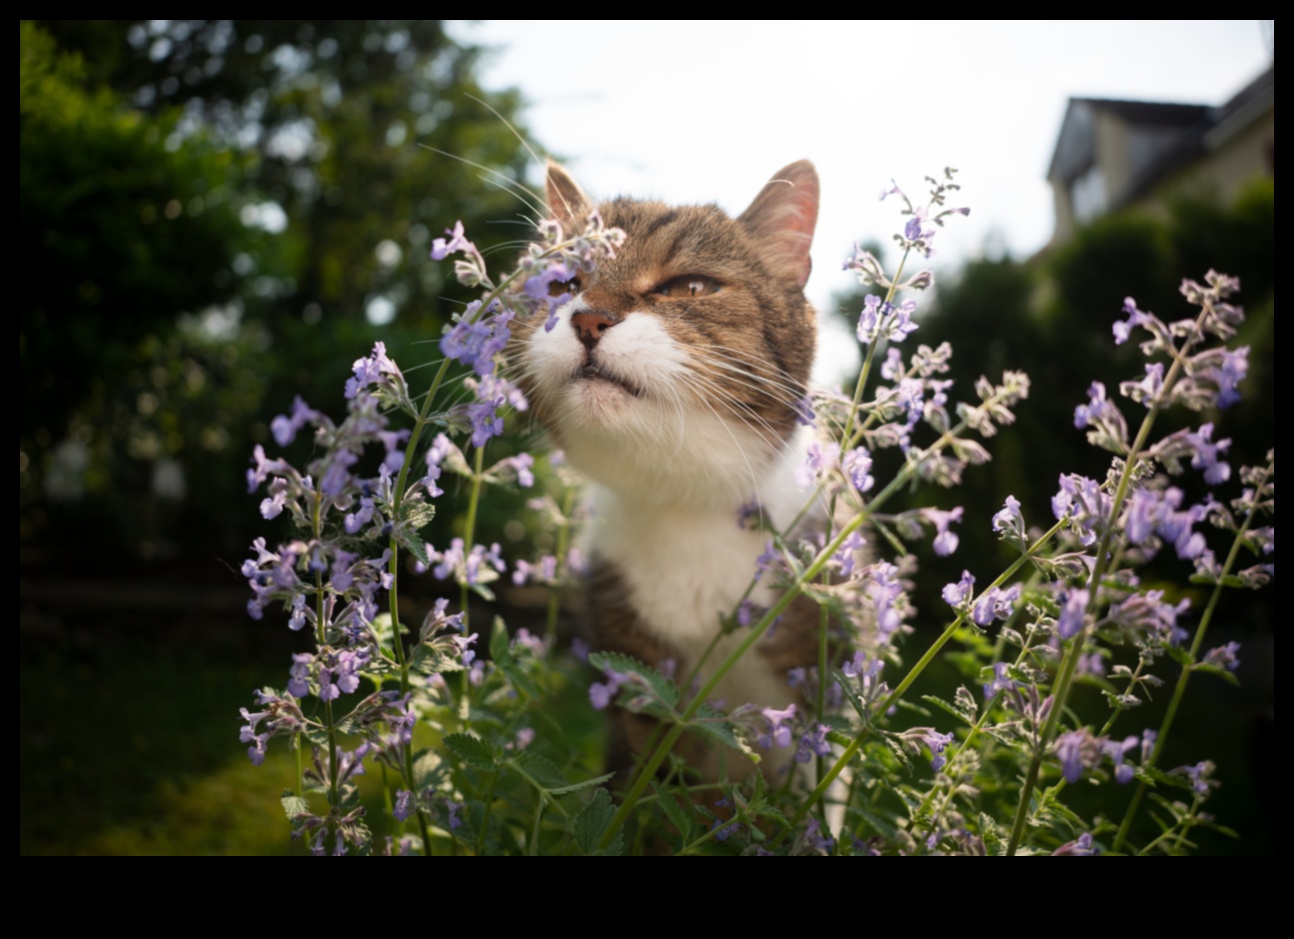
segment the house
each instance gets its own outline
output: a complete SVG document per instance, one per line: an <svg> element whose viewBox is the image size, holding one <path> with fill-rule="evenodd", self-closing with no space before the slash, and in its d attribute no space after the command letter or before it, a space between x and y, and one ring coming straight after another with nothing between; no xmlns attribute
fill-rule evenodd
<svg viewBox="0 0 1294 939"><path fill-rule="evenodd" d="M1274 67L1270 67L1222 105L1178 104L1074 97L1069 100L1047 176L1053 190L1056 214L1052 245L1066 240L1077 227L1107 212L1134 206L1157 212L1169 195L1184 192L1212 193L1229 202L1246 182L1258 175L1274 176Z"/></svg>

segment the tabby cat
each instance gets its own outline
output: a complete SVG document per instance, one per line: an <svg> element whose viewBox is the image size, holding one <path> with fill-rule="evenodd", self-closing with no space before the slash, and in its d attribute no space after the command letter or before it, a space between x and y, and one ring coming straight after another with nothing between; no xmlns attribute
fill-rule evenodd
<svg viewBox="0 0 1294 939"><path fill-rule="evenodd" d="M743 595L768 540L763 532L739 524L739 511L753 503L779 531L791 522L806 498L794 479L812 437L797 419L815 353L815 312L804 295L819 201L819 180L812 164L802 160L780 170L736 220L714 205L680 206L623 198L595 205L563 167L549 163L546 189L549 209L568 237L583 231L593 210L628 236L615 258L564 285L572 297L558 309L555 328L544 330L541 316L517 328L512 355L533 410L575 467L592 480L594 509L588 594L592 648L622 652L661 668L672 664L679 679L688 674ZM816 660L816 608L806 602L791 607L776 628L719 684L716 695L728 709L747 702L782 709L797 697L786 678L790 669ZM626 771L653 726L650 721L622 711L617 717L608 758L612 770ZM692 741L680 750L703 777L739 776L748 769ZM739 638L730 635L706 661L713 668ZM766 605L775 598L765 587L751 598ZM784 766L789 753L772 755Z"/></svg>

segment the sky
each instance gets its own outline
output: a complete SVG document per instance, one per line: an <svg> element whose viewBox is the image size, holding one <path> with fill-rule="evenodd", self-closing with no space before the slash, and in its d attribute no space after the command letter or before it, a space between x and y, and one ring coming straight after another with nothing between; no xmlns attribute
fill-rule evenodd
<svg viewBox="0 0 1294 939"><path fill-rule="evenodd" d="M713 202L739 214L776 170L800 158L813 160L821 178L822 199L808 293L820 310L854 282L840 267L855 240L889 242L902 223L896 203L876 198L892 179L914 198L928 192L924 178L955 166L969 218L956 218L935 238L937 275L982 254L1027 257L1048 243L1053 225L1052 197L1045 175L1069 96L1221 104L1270 64L1274 39L1272 21L858 22L579 21L457 21L450 27L455 38L491 47L480 73L485 88L519 87L527 103L522 119L537 150L559 157L593 197L632 195L682 203Z"/></svg>

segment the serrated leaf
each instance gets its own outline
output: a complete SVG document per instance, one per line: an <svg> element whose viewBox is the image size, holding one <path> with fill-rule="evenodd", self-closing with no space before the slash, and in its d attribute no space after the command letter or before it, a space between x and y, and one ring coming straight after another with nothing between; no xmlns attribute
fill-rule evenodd
<svg viewBox="0 0 1294 939"><path fill-rule="evenodd" d="M552 793L568 789L571 785L558 766L546 757L531 750L521 750L508 762L515 768L521 771L533 784L547 792Z"/></svg>
<svg viewBox="0 0 1294 939"><path fill-rule="evenodd" d="M427 748L416 752L413 757L413 791L420 791L434 785L438 780L443 764L442 756L433 749Z"/></svg>
<svg viewBox="0 0 1294 939"><path fill-rule="evenodd" d="M969 716L960 708L956 705L952 703L931 695L923 695L922 700L946 711L965 723L969 725L974 725L975 721L975 714L971 713Z"/></svg>
<svg viewBox="0 0 1294 939"><path fill-rule="evenodd" d="M401 528L397 537L399 541L414 557L420 563L425 567L431 566L431 562L427 552L425 543L419 535L411 529Z"/></svg>
<svg viewBox="0 0 1294 939"><path fill-rule="evenodd" d="M586 805L575 816L572 823L572 833L582 852L587 855L601 854L618 855L623 852L623 839L619 832L606 850L599 850L597 846L607 829L615 813L610 794L606 789L597 789Z"/></svg>
<svg viewBox="0 0 1294 939"><path fill-rule="evenodd" d="M488 742L474 736L464 733L457 733L446 736L443 740L444 744L462 761L475 767L488 770L496 767L497 763L493 748Z"/></svg>
<svg viewBox="0 0 1294 939"><path fill-rule="evenodd" d="M290 790L284 790L281 799L281 804L289 821L293 822L297 815L309 813L309 806L306 799L297 795Z"/></svg>
<svg viewBox="0 0 1294 939"><path fill-rule="evenodd" d="M490 655L497 665L513 660L510 645L510 637L502 618L496 615L492 625L489 644Z"/></svg>
<svg viewBox="0 0 1294 939"><path fill-rule="evenodd" d="M854 688L851 680L838 669L833 669L832 673L838 685L843 691L855 711L864 721L868 720L869 716L866 706Z"/></svg>
<svg viewBox="0 0 1294 939"><path fill-rule="evenodd" d="M610 780L614 777L615 773L608 773L587 780L548 790L549 794L553 796L562 796L577 792L600 785Z"/></svg>
<svg viewBox="0 0 1294 939"><path fill-rule="evenodd" d="M598 670L609 669L630 677L631 683L651 692L665 707L672 708L677 703L680 693L677 686L655 669L632 657L621 653L601 652L589 655L589 662Z"/></svg>
<svg viewBox="0 0 1294 939"><path fill-rule="evenodd" d="M690 841L695 827L694 823L684 810L668 791L661 787L656 781L652 780L651 785L662 810L678 833L683 843Z"/></svg>
<svg viewBox="0 0 1294 939"><path fill-rule="evenodd" d="M752 757L756 763L760 761L759 755L754 752L744 737L740 735L724 713L706 705L701 705L697 714L687 725L692 731Z"/></svg>
<svg viewBox="0 0 1294 939"><path fill-rule="evenodd" d="M1214 665L1210 663L1201 662L1194 665L1194 670L1215 675L1225 680L1234 685L1238 686L1240 683L1235 674L1228 669L1222 666Z"/></svg>

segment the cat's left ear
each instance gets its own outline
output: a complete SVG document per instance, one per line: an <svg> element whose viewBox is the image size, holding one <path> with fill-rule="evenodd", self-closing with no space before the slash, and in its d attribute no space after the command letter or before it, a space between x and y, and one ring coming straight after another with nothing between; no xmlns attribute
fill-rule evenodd
<svg viewBox="0 0 1294 939"><path fill-rule="evenodd" d="M811 270L810 249L818 215L819 199L819 180L813 164L805 159L784 167L767 184L739 219L759 244L763 260L774 270L789 278L794 278L801 288L806 284Z"/></svg>
<svg viewBox="0 0 1294 939"><path fill-rule="evenodd" d="M561 223L564 234L569 238L579 234L575 223L579 222L593 211L593 203L562 165L550 159L546 166L546 197L549 214Z"/></svg>

